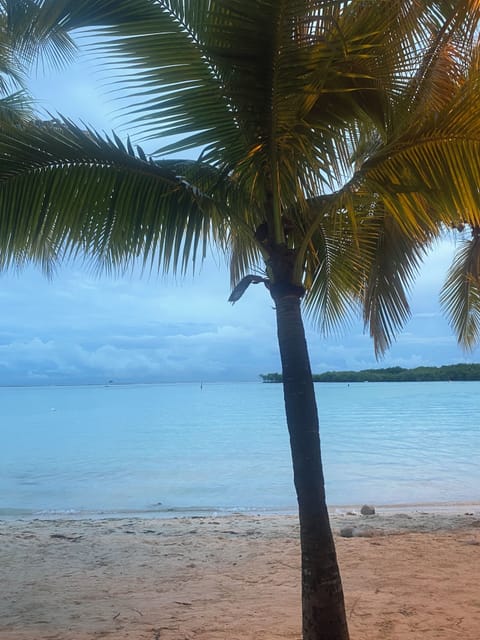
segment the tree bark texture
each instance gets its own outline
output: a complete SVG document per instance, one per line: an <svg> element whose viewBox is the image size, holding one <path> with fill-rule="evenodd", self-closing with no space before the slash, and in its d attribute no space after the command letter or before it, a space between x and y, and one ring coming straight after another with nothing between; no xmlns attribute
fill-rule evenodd
<svg viewBox="0 0 480 640"><path fill-rule="evenodd" d="M341 581L327 508L320 448L319 425L313 382L300 306L300 297L294 293L273 296L276 304L278 338L282 364L284 396L292 456L295 486L298 500L301 546L302 582L303 640L348 640L349 636Z"/></svg>

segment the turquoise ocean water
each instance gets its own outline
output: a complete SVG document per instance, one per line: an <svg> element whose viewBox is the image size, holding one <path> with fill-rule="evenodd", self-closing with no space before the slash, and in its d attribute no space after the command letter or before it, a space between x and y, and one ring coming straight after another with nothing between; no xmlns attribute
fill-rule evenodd
<svg viewBox="0 0 480 640"><path fill-rule="evenodd" d="M166 515L241 511L282 512L296 509L281 385L255 383L193 384L14 388L0 388L0 517L85 516L129 514ZM400 383L316 384L328 501L331 506L358 505L368 501L377 505L465 502L480 502L480 382Z"/></svg>

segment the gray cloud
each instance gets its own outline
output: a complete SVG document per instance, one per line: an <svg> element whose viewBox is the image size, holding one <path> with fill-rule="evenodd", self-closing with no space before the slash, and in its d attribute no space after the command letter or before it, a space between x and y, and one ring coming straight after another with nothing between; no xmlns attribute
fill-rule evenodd
<svg viewBox="0 0 480 640"><path fill-rule="evenodd" d="M201 380L255 380L259 373L280 370L273 306L268 293L262 285L250 288L242 300L233 307L227 301L229 287L227 271L210 259L196 278L177 281L173 279L141 278L138 273L118 278L95 278L76 267L62 269L54 280L48 281L34 269L28 269L18 276L4 275L0 280L0 384L101 383L112 379L118 382L133 382ZM376 362L371 341L364 333L360 322L353 323L336 337L323 338L306 323L313 371L399 365L404 366L435 365L474 360L477 350L468 357L462 353L439 309L437 293L445 270L446 250L431 257L412 296L412 318L391 349L380 362Z"/></svg>

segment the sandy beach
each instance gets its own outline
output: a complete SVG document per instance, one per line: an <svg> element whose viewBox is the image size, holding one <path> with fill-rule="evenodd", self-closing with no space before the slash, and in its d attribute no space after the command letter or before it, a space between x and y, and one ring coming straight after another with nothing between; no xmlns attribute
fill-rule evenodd
<svg viewBox="0 0 480 640"><path fill-rule="evenodd" d="M230 516L165 519L45 520L0 522L0 640L91 640L99 638L147 640L298 640L300 636L300 610L298 532L295 516L237 515ZM344 584L352 640L478 640L480 633L480 506L451 509L422 509L399 513L392 509L369 516L335 513L332 518Z"/></svg>

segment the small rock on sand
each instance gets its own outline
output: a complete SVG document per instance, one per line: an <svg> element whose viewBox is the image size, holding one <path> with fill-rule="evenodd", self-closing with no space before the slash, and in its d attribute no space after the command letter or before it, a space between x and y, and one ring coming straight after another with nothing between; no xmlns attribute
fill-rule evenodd
<svg viewBox="0 0 480 640"><path fill-rule="evenodd" d="M372 515L376 514L375 513L375 509L373 506L367 505L363 505L361 508L360 513L365 516Z"/></svg>
<svg viewBox="0 0 480 640"><path fill-rule="evenodd" d="M356 537L369 538L375 537L382 534L382 532L378 530L368 527L355 527L347 526L340 529L339 534L341 537L350 538Z"/></svg>

